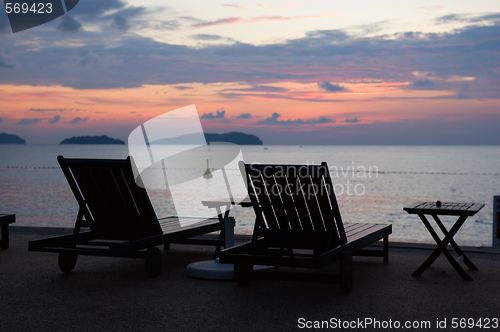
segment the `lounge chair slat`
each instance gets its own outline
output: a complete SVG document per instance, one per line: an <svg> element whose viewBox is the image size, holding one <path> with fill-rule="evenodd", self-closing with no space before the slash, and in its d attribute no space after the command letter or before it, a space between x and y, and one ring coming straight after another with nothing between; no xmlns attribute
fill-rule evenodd
<svg viewBox="0 0 500 332"><path fill-rule="evenodd" d="M105 200L105 198L99 188L96 184L96 180L94 174L91 169L84 167L79 166L71 168L71 172L73 173L79 189L82 194L84 202L86 203L86 207L90 212L92 216L92 220L105 220L113 218L112 214L108 213L108 209L103 206L99 203Z"/></svg>
<svg viewBox="0 0 500 332"><path fill-rule="evenodd" d="M124 192L122 195L118 186L118 182L123 181L120 175L119 169L115 171L111 168L105 167L97 167L92 171L95 181L95 187L93 188L93 192L100 191L99 197L106 200L107 202L105 211L109 222L109 227L118 227L122 226L128 228L139 222L137 210L134 207L133 201L130 197L130 193ZM129 210L128 206L132 207Z"/></svg>
<svg viewBox="0 0 500 332"><path fill-rule="evenodd" d="M254 186L255 194L260 204L260 208L262 212L264 218L260 220L265 220L266 224L261 226L266 227L277 229L279 228L270 199L269 195L267 191L267 187L265 181L267 180L260 174L259 174L255 176L250 175L250 178Z"/></svg>
<svg viewBox="0 0 500 332"><path fill-rule="evenodd" d="M277 182L275 176L271 176L267 177L264 174L264 183L266 187L266 191L268 195L274 215L276 218L276 223L279 229L286 230L290 229L287 216L285 212L282 200L282 197L284 194L283 190Z"/></svg>
<svg viewBox="0 0 500 332"><path fill-rule="evenodd" d="M307 207L306 200L305 202L305 197L301 188L301 184L299 178L294 176L295 177L290 177L289 181L288 181L292 192L294 193L294 197L293 197L298 213L300 219L300 223L303 230L310 231L308 230L313 230L312 223Z"/></svg>
<svg viewBox="0 0 500 332"><path fill-rule="evenodd" d="M345 244L347 241L344 226L340 212L333 185L331 177L329 171L329 169L326 162L321 163L324 180L326 185L326 189L329 193L329 198L335 220L334 225L337 231L336 233L338 236L338 240L341 244ZM335 232L332 233L335 234ZM332 242L335 243L335 241Z"/></svg>
<svg viewBox="0 0 500 332"><path fill-rule="evenodd" d="M283 190L282 198L283 208L287 218L291 230L301 230L302 228L300 223L298 214L297 210L289 184L286 177L282 176L275 176L276 182Z"/></svg>
<svg viewBox="0 0 500 332"><path fill-rule="evenodd" d="M314 174L310 174L306 177L302 177L304 178L300 181L305 184L306 203L311 217L311 221L313 226L316 231L321 232L325 232L326 230L321 212L321 207L318 201L318 196L322 196L322 191L321 187L316 187L316 185L321 185L318 177Z"/></svg>

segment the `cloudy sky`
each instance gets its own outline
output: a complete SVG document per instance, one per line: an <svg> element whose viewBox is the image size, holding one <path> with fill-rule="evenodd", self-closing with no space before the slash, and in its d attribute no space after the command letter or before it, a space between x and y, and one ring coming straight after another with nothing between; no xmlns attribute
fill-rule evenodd
<svg viewBox="0 0 500 332"><path fill-rule="evenodd" d="M267 144L500 144L500 4L499 0L381 1L231 1L181 0L162 1L80 0L79 4L67 14L43 25L13 34L4 10L0 14L0 131L21 136L29 143L57 143L65 138L77 135L107 135L125 140L133 129L148 120L169 111L193 104L197 107L205 132L239 131L257 135Z"/></svg>

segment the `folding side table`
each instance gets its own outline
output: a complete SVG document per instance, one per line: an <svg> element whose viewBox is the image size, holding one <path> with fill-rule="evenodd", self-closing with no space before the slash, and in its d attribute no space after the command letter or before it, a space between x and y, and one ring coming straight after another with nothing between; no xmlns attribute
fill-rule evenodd
<svg viewBox="0 0 500 332"><path fill-rule="evenodd" d="M404 210L410 214L417 214L437 244L436 248L427 259L411 276L420 276L438 257L442 252L454 268L463 279L469 281L473 280L460 265L461 261L471 270L479 270L468 258L453 239L455 235L464 223L467 218L474 215L485 206L484 204L472 203L464 203L442 202L439 201L435 202L426 202L418 204L412 207L405 207ZM457 220L448 231L439 218L440 215L457 216ZM438 226L445 236L442 240L440 238L425 215L431 215ZM458 255L457 261L448 250L447 245L450 244Z"/></svg>

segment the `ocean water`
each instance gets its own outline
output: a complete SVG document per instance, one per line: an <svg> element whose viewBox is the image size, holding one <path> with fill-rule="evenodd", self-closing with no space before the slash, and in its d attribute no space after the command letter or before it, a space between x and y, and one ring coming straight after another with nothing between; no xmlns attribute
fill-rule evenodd
<svg viewBox="0 0 500 332"><path fill-rule="evenodd" d="M416 215L408 215L402 208L423 201L435 201L480 202L485 204L484 208L474 216L468 219L455 238L459 244L478 246L490 246L492 241L493 207L493 195L500 195L500 146L241 146L242 158L247 162L309 164L326 161L329 166L339 205L344 222L371 222L390 223L394 226L390 240L408 242L433 243L432 239ZM74 198L56 160L57 155L82 158L125 158L129 153L126 145L0 145L0 213L16 213L16 225L48 227L73 227L78 208ZM231 213L237 220L236 233L251 233L254 219L253 211L248 208L234 207ZM162 191L151 191L150 195L158 217L166 216L172 213L171 206ZM446 226L451 227L455 217L442 217Z"/></svg>

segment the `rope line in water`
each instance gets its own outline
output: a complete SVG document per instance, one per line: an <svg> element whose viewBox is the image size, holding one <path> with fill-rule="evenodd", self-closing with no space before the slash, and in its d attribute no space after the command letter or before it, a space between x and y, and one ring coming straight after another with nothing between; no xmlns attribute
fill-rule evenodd
<svg viewBox="0 0 500 332"><path fill-rule="evenodd" d="M330 173L338 173L343 175L362 174L368 174L375 173L380 175L387 174L410 174L433 175L468 175L491 176L499 176L500 173L472 172L440 172L418 171L382 171L378 170L377 172L366 170L347 170L345 171L335 171ZM9 165L5 166L0 166L0 169L60 169L60 166L18 166ZM201 168L172 168L167 169L174 170L199 169ZM240 169L225 169L228 170L237 171Z"/></svg>

